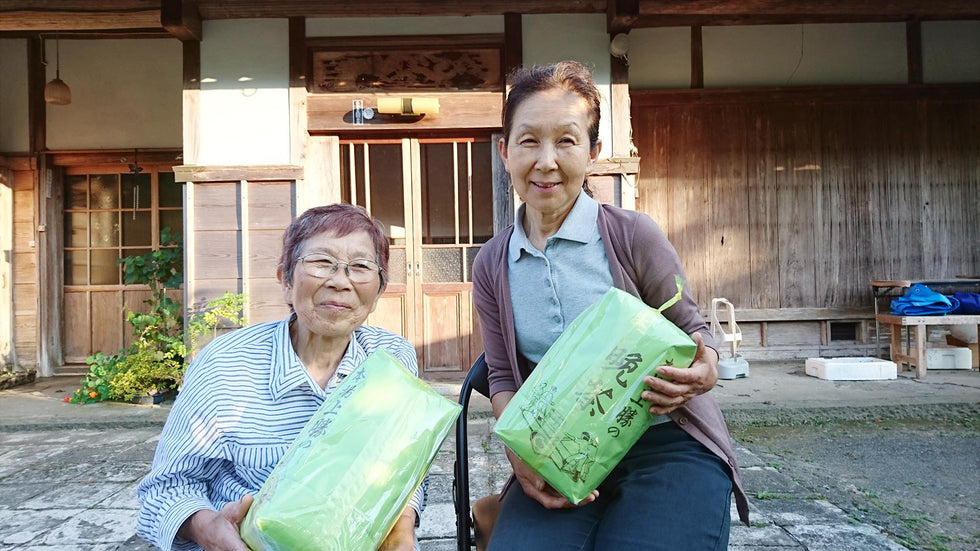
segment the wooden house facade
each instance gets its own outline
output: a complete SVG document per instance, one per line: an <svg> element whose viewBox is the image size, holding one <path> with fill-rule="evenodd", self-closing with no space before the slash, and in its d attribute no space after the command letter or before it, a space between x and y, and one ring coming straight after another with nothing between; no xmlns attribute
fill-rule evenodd
<svg viewBox="0 0 980 551"><path fill-rule="evenodd" d="M88 354L115 351L128 341L123 308L138 308L148 290L123 283L115 259L160 247L164 227L183 235L186 280L179 293L187 311L227 291L245 293L250 323L280 318L287 313L275 275L282 231L297 214L314 205L343 201L362 205L385 224L392 249L391 282L370 322L399 332L415 344L425 378L459 380L482 349L471 298L470 267L481 244L511 221L516 203L496 150L507 72L518 65L577 59L593 66L603 95L602 155L592 179L601 200L647 213L664 228L680 255L704 313L715 296L734 302L749 360L874 353L871 280L980 274L980 6L970 1L818 2L600 0L499 2L342 0L336 1L99 0L78 11L73 1L8 2L0 16L0 362L8 369L35 369L42 376L79 372ZM60 77L71 89L71 104L45 103L45 83Z"/></svg>

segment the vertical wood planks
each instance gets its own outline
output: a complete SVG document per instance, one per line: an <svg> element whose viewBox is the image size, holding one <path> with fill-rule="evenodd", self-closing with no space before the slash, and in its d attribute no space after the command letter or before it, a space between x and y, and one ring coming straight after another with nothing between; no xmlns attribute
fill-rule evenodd
<svg viewBox="0 0 980 551"><path fill-rule="evenodd" d="M702 308L707 308L710 296L725 296L740 308L846 308L870 305L869 279L947 277L980 273L980 253L975 245L980 239L980 99L969 93L932 97L907 93L876 94L783 94L762 92L753 95L634 93L633 119L641 158L639 209L657 220L677 249ZM736 263L745 256L744 272Z"/></svg>
<svg viewBox="0 0 980 551"><path fill-rule="evenodd" d="M779 215L776 171L767 154L768 138L772 123L767 113L765 104L759 103L746 106L747 110L744 141L747 159L744 187L747 194L747 225L749 229L749 287L733 293L730 299L737 308L776 308L780 306L778 253L779 248L777 220Z"/></svg>
<svg viewBox="0 0 980 551"><path fill-rule="evenodd" d="M710 216L704 219L706 266L706 287L700 295L709 303L711 298L743 295L751 289L751 245L749 199L746 183L747 173L746 134L746 109L735 109L723 105L706 108L708 154L705 158L707 177L706 213Z"/></svg>

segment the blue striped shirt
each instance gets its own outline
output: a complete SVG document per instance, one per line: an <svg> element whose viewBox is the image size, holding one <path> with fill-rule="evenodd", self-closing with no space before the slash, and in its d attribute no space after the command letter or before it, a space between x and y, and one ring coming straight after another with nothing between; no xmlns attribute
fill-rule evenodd
<svg viewBox="0 0 980 551"><path fill-rule="evenodd" d="M362 326L354 330L350 344L327 388L321 389L300 361L290 342L289 319L250 326L220 337L204 348L187 369L183 387L170 413L160 438L150 473L140 481L137 492L141 507L137 522L137 533L164 550L200 550L199 546L176 535L183 522L199 509L217 510L247 494L255 494L313 414L341 381L378 348L385 349L417 376L418 370L415 350L404 338L381 328ZM427 478L411 498L410 504L420 515L426 505Z"/></svg>

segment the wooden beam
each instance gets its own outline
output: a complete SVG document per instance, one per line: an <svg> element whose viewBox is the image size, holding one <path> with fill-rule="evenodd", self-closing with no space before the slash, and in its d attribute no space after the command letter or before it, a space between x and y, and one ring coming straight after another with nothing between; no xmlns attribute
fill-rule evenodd
<svg viewBox="0 0 980 551"><path fill-rule="evenodd" d="M258 181L292 181L303 178L304 167L293 165L265 165L231 166L208 166L182 165L174 167L175 182L192 182L196 183L215 182Z"/></svg>
<svg viewBox="0 0 980 551"><path fill-rule="evenodd" d="M311 18L329 17L460 16L485 15L501 15L507 13L541 14L550 13L605 13L607 0L404 0L400 1L384 0L332 0L328 2L320 0L238 0L231 2L224 0L200 0L201 15L205 19L265 18L273 17L284 18L300 16Z"/></svg>
<svg viewBox="0 0 980 551"><path fill-rule="evenodd" d="M493 33L459 35L455 34L431 35L364 36L346 37L310 37L305 40L306 46L313 50L333 50L346 51L391 49L400 51L415 48L437 49L442 48L502 48L505 44L506 34Z"/></svg>
<svg viewBox="0 0 980 551"><path fill-rule="evenodd" d="M856 2L852 0L820 0L788 2L784 0L639 0L639 15L633 27L650 27L706 25L769 24L785 24L906 21L911 19L926 20L980 19L980 3L975 0L890 0L886 2Z"/></svg>
<svg viewBox="0 0 980 551"><path fill-rule="evenodd" d="M0 31L71 31L94 30L145 29L161 29L161 12L159 0L99 0L95 2L83 0L11 0L4 2L0 12Z"/></svg>
<svg viewBox="0 0 980 551"><path fill-rule="evenodd" d="M306 37L306 20L302 17L294 17L288 19L289 31L289 67L290 137L290 163L304 166L308 139L306 107L308 74L308 51L305 43Z"/></svg>
<svg viewBox="0 0 980 551"><path fill-rule="evenodd" d="M28 40L28 118L29 150L32 155L46 150L46 104L43 97L46 78L43 62L43 38L36 37Z"/></svg>
<svg viewBox="0 0 980 551"><path fill-rule="evenodd" d="M703 44L702 29L700 25L691 26L691 89L698 89L704 88L703 48Z"/></svg>
<svg viewBox="0 0 980 551"><path fill-rule="evenodd" d="M804 102L849 99L855 101L873 99L879 100L940 99L956 100L961 99L980 100L980 84L962 84L908 85L863 85L779 87L739 88L722 88L687 90L666 90L632 91L631 96L632 109L668 105L700 105L767 102Z"/></svg>
<svg viewBox="0 0 980 551"><path fill-rule="evenodd" d="M182 45L182 72L183 78L182 101L182 128L183 164L196 164L199 156L200 140L200 104L201 92L200 88L201 70L200 41L184 41Z"/></svg>
<svg viewBox="0 0 980 551"><path fill-rule="evenodd" d="M137 152L133 149L114 149L112 150L84 151L57 151L50 154L51 165L62 167L93 165L127 165L132 162ZM138 156L141 164L181 164L181 149L139 149Z"/></svg>
<svg viewBox="0 0 980 551"><path fill-rule="evenodd" d="M607 32L613 36L618 33L627 32L633 27L637 20L639 13L639 0L607 0Z"/></svg>
<svg viewBox="0 0 980 551"><path fill-rule="evenodd" d="M630 114L629 85L629 66L625 59L610 55L610 90L612 143L608 145L613 157L630 157L633 150Z"/></svg>
<svg viewBox="0 0 980 551"><path fill-rule="evenodd" d="M509 13L504 15L505 21L505 27L503 49L503 64L502 71L505 79L512 71L523 64L522 15L515 13Z"/></svg>
<svg viewBox="0 0 980 551"><path fill-rule="evenodd" d="M182 41L201 41L203 37L201 18L198 9L197 0L161 0L161 25L172 35Z"/></svg>

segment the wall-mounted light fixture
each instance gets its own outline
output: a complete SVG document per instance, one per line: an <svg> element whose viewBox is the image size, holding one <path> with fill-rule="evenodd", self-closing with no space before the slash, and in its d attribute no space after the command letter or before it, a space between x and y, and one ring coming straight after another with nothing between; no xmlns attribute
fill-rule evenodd
<svg viewBox="0 0 980 551"><path fill-rule="evenodd" d="M60 59L59 42L56 37L56 78L50 81L45 85L44 92L44 96L45 102L57 105L66 105L71 103L71 93L67 84L60 79Z"/></svg>
<svg viewBox="0 0 980 551"><path fill-rule="evenodd" d="M434 98L392 97L378 98L377 113L384 114L411 116L430 115L439 113L439 99Z"/></svg>
<svg viewBox="0 0 980 551"><path fill-rule="evenodd" d="M627 56L630 44L628 34L624 33L618 33L611 39L609 46L609 51L612 56L622 59L628 66L629 61Z"/></svg>

